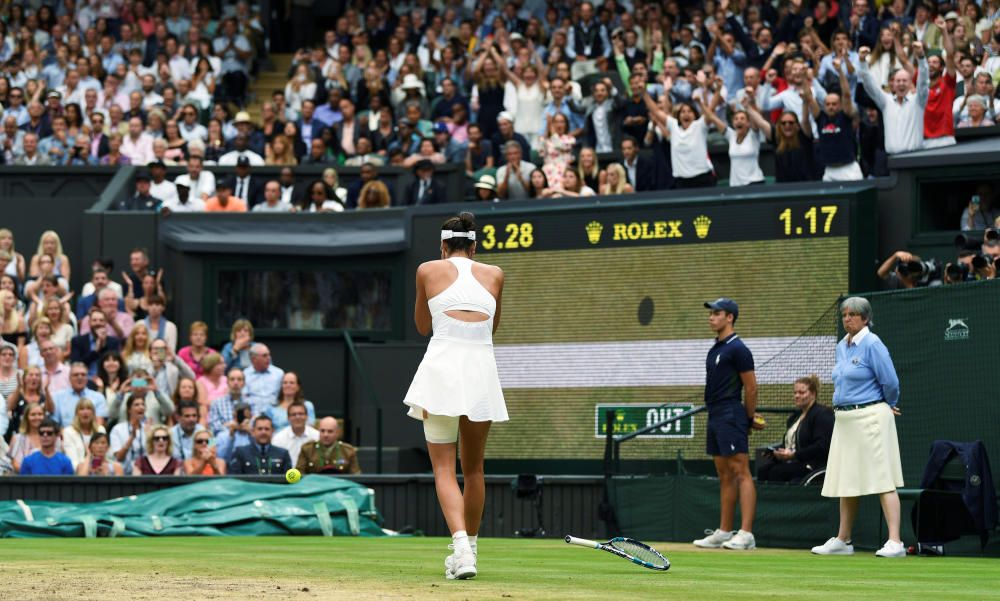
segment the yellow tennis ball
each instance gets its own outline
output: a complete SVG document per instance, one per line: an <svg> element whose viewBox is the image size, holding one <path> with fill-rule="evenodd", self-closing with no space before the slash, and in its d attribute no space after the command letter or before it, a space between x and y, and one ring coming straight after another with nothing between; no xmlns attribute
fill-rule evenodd
<svg viewBox="0 0 1000 601"><path fill-rule="evenodd" d="M766 421L762 416L758 416L754 418L754 422L760 425L766 425Z"/></svg>
<svg viewBox="0 0 1000 601"><path fill-rule="evenodd" d="M301 474L299 470L292 468L287 471L285 475L287 483L293 484L297 482L301 479Z"/></svg>

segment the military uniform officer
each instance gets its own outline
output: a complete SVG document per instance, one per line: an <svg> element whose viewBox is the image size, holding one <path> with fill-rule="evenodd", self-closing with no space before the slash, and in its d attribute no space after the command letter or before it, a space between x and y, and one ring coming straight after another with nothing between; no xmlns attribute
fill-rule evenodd
<svg viewBox="0 0 1000 601"><path fill-rule="evenodd" d="M339 441L340 429L337 420L332 417L326 417L319 421L319 440L314 442L307 442L302 446L296 467L303 474L315 473L352 474L357 474L361 472L357 459L356 449L352 445Z"/></svg>
<svg viewBox="0 0 1000 601"><path fill-rule="evenodd" d="M265 415L260 415L253 420L253 443L239 447L232 452L232 457L227 465L229 474L245 474L270 475L283 474L292 467L292 462L288 451L284 448L273 446L271 442L273 431L273 427L271 419Z"/></svg>

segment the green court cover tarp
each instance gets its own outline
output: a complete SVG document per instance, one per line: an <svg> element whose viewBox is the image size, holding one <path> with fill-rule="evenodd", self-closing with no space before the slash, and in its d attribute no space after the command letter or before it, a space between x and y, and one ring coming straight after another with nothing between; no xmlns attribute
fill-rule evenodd
<svg viewBox="0 0 1000 601"><path fill-rule="evenodd" d="M0 502L0 537L75 537L208 536L318 535L329 536L383 536L372 490L356 483L333 477L313 475L305 477L295 485L260 483L230 478L216 478L145 494L86 504L23 501Z"/></svg>

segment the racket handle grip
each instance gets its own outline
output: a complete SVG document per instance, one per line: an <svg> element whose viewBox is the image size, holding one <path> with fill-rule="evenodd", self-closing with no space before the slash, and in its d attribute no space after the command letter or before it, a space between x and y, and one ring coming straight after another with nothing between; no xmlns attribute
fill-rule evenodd
<svg viewBox="0 0 1000 601"><path fill-rule="evenodd" d="M579 538L568 535L564 539L566 543L590 548L599 548L600 544L594 541L587 539Z"/></svg>

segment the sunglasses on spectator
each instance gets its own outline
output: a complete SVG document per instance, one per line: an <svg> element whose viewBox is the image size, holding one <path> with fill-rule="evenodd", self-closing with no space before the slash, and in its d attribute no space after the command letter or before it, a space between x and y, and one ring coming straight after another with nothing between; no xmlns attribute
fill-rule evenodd
<svg viewBox="0 0 1000 601"><path fill-rule="evenodd" d="M52 430L40 430L39 432L39 436L55 436L55 432Z"/></svg>
<svg viewBox="0 0 1000 601"><path fill-rule="evenodd" d="M153 436L152 439L153 441L157 441L157 442L161 441L165 441L169 440L169 436L159 435L157 436Z"/></svg>
<svg viewBox="0 0 1000 601"><path fill-rule="evenodd" d="M207 444L209 443L209 439L204 438L200 438L200 439L193 440L195 444Z"/></svg>

